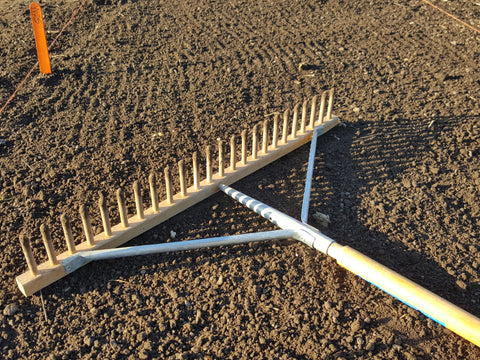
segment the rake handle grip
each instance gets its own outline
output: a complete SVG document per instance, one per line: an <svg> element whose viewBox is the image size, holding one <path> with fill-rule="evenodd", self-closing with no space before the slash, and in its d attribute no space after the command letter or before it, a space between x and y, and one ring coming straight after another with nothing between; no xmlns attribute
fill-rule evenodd
<svg viewBox="0 0 480 360"><path fill-rule="evenodd" d="M349 247L333 243L328 250L328 254L337 260L337 263L408 305L420 311L433 320L480 347L480 319L401 275L357 251Z"/></svg>

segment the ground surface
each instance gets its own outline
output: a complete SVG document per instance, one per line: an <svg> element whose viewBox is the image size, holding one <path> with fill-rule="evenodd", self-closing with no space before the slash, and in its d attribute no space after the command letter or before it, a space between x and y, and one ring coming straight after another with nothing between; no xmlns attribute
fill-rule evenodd
<svg viewBox="0 0 480 360"><path fill-rule="evenodd" d="M326 257L292 241L93 263L43 290L44 314L40 293L24 299L14 283L15 277L27 269L18 241L20 232L31 238L35 255L42 263L46 258L38 229L41 222L51 226L57 251L65 251L58 217L64 212L74 218L75 237L81 241L77 207L84 202L92 204L92 220L97 232L101 231L96 204L99 189L108 193L114 223L118 222L113 191L124 185L131 199L131 183L138 178L145 188L149 171L158 172L221 138L225 139L334 85L337 96L334 111L345 124L319 139L311 210L330 215L331 225L320 229L340 243L350 245L480 317L479 236L480 230L480 36L420 1L167 1L89 1L51 51L53 75L41 76L36 71L0 116L0 311L0 350L2 359L75 359L79 358L258 359L480 359L480 349L345 270ZM130 245L167 241L173 229L178 240L273 229L269 223L218 194L132 241ZM2 105L36 61L27 1L0 1L0 97ZM308 151L307 145L233 186L295 217L299 217ZM56 1L42 3L49 44L79 5L79 1ZM438 5L480 27L480 6L472 1L441 1Z"/></svg>

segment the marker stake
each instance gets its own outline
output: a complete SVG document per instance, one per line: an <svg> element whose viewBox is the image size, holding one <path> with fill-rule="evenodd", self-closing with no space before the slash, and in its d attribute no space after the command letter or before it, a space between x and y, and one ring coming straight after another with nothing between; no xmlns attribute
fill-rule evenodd
<svg viewBox="0 0 480 360"><path fill-rule="evenodd" d="M33 27L36 45L40 68L41 74L52 74L51 68L46 38L44 26L41 9L39 3L32 3L30 6L30 11Z"/></svg>

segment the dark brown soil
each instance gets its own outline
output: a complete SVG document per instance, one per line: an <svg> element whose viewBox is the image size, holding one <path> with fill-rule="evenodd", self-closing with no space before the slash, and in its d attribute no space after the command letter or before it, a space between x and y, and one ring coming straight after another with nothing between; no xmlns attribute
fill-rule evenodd
<svg viewBox="0 0 480 360"><path fill-rule="evenodd" d="M112 205L116 188L125 186L131 199L131 183L138 178L145 187L149 171L158 172L208 145L237 134L278 111L334 86L337 94L334 110L344 124L319 139L311 210L330 215L331 225L321 230L340 243L351 246L480 317L480 159L480 36L420 1L187 1L89 1L51 50L53 75L43 76L36 71L0 116L0 352L3 359L225 359L480 359L480 349L345 270L321 254L293 240L92 263L43 290L44 312L40 293L25 299L15 285L15 277L27 269L18 239L21 233L31 238L35 255L42 263L46 258L38 229L41 222L51 226L57 251L65 250L58 215L65 212L75 219L75 239L82 241L77 208L85 202L95 206L99 189L108 194ZM270 224L219 193L128 243L132 245L167 241L173 229L178 240L274 229ZM0 1L0 100L2 105L37 60L28 11L29 1ZM234 185L239 190L299 218L308 153L307 145ZM54 0L41 3L50 43L81 1ZM440 6L480 28L480 6L473 1L439 2ZM93 210L93 224L101 232L99 215ZM114 224L119 221L115 206L111 207Z"/></svg>

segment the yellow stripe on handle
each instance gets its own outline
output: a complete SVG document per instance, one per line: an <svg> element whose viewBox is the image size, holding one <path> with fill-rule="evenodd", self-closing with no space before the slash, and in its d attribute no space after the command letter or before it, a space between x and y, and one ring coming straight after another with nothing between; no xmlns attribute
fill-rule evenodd
<svg viewBox="0 0 480 360"><path fill-rule="evenodd" d="M422 312L426 315L462 337L480 347L480 319L428 290L357 251L349 247L333 243L328 250L328 254L337 260L339 264L410 306Z"/></svg>

